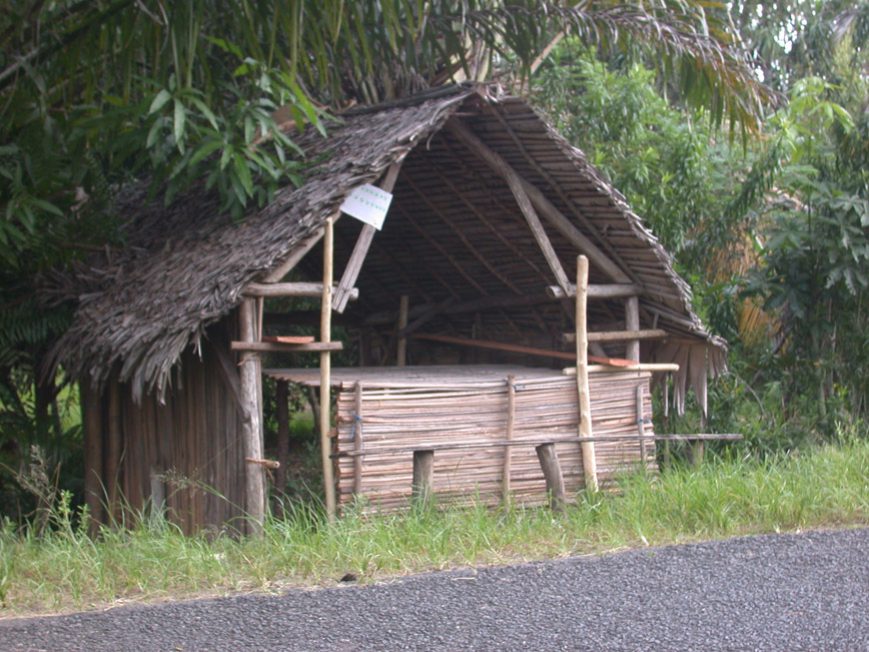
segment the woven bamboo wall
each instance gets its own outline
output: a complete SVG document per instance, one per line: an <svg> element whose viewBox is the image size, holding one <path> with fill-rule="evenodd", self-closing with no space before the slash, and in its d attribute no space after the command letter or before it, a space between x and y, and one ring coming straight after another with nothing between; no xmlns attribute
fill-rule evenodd
<svg viewBox="0 0 869 652"><path fill-rule="evenodd" d="M152 490L164 498L167 516L189 534L205 528L222 528L227 522L243 531L242 508L244 504L243 455L239 433L241 425L235 400L223 381L213 346L219 345L220 331L213 330L204 342L202 359L190 351L186 352L164 403L147 394L139 405L133 401L129 385L110 380L99 396L84 383L82 396L85 413L85 437L97 447L99 457L88 461L87 476L95 469L101 484L102 522L111 522L106 505L110 505L116 523L122 516L125 520L139 513L152 497Z"/></svg>
<svg viewBox="0 0 869 652"><path fill-rule="evenodd" d="M362 456L360 493L373 509L388 510L407 506L411 493L413 450L434 448L434 490L438 504L477 501L496 504L501 498L505 454L512 455L510 484L514 501L524 504L543 504L546 500L545 483L534 445L555 439L576 438L578 426L578 397L575 377L555 375L545 378L516 378L514 441L524 444L505 446L508 406L507 379L472 382L462 378L454 382L363 385L360 402L354 385L344 385L337 395L338 434L337 438L339 503L347 504L353 501L354 472L354 438L361 432ZM625 437L622 441L595 443L600 486L608 487L618 473L645 463L648 468L655 468L653 441L645 443L646 457L642 460L637 421L637 386L643 387L642 416L646 420L645 435L652 435L649 372L624 371L593 374L591 378L592 421L594 437ZM569 496L583 488L582 461L579 443L563 441L555 444Z"/></svg>

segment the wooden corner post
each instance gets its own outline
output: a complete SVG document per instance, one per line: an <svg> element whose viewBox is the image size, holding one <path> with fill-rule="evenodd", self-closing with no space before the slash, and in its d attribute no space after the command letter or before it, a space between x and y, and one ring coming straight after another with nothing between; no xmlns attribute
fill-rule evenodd
<svg viewBox="0 0 869 652"><path fill-rule="evenodd" d="M258 354L249 351L241 353L240 368L240 388L243 424L242 430L243 448L245 460L245 509L248 519L248 530L251 535L261 535L265 513L265 481L264 468L259 464L250 460L259 460L263 458L262 424L261 420L260 385L261 364ZM245 298L239 307L239 337L242 342L251 343L256 341L256 322L255 299Z"/></svg>
<svg viewBox="0 0 869 652"><path fill-rule="evenodd" d="M590 402L588 370L588 339L587 318L588 260L586 256L580 255L577 259L577 270L576 313L575 317L576 329L577 381L579 400L579 420L578 433L581 443L581 447L585 486L587 490L598 491L598 484L594 442L590 440L592 436L592 426Z"/></svg>
<svg viewBox="0 0 869 652"><path fill-rule="evenodd" d="M336 499L331 452L330 424L331 420L330 393L331 371L331 352L327 349L320 352L320 395L319 428L324 487L327 516L330 521L334 520L336 512ZM333 220L330 216L326 221L323 252L323 291L321 303L321 342L326 343L331 341L332 286L333 280L333 251L334 243Z"/></svg>

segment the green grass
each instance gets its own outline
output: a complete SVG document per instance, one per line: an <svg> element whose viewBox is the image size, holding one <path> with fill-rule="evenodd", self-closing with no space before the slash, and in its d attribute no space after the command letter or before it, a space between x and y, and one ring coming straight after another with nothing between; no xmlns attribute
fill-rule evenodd
<svg viewBox="0 0 869 652"><path fill-rule="evenodd" d="M735 535L869 524L869 440L854 440L759 462L744 460L711 462L700 470L676 469L659 476L624 477L620 494L583 495L560 515L544 509L450 509L372 517L348 515L329 526L317 509L299 504L291 508L286 519L268 521L263 539L238 541L231 538L184 537L173 527L159 520L130 531L106 531L95 541L76 528L63 502L55 513L53 532L39 539L17 531L8 522L0 534L0 616L93 608L124 601L149 600L242 591L273 591L287 586L329 584L350 571L364 581L415 572L466 565L495 564L726 537Z"/></svg>

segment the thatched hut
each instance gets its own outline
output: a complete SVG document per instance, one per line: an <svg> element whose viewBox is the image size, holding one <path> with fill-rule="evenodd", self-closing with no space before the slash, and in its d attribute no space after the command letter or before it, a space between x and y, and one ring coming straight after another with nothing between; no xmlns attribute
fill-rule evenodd
<svg viewBox="0 0 869 652"><path fill-rule="evenodd" d="M689 286L674 272L670 257L614 188L522 99L503 95L491 86L465 85L434 91L391 104L349 111L325 138L310 131L298 136L311 165L301 186L281 189L267 206L238 223L222 216L213 194L192 190L168 207L133 188L118 198L118 212L127 217L123 247L77 271L75 320L55 349L56 361L81 382L89 502L96 517L106 519L121 498L132 508L161 503L188 530L221 524L247 513L254 529L263 512L266 487L262 433L262 377L320 388L323 465L328 508L362 498L371 509L405 505L415 477L417 491L433 491L442 499L545 501L547 488L573 491L631 465L655 466L649 385L653 372L668 375L677 407L691 385L705 404L705 379L724 369L725 343L707 333L692 310ZM341 214L342 201L364 184L376 184L394 195L381 231ZM274 316L273 305L287 306L287 296L319 298L317 341L282 337L290 325L311 324L309 310ZM331 369L331 318L340 314L361 366ZM319 369L297 369L292 356L313 351L321 355ZM280 368L262 369L264 357Z"/></svg>

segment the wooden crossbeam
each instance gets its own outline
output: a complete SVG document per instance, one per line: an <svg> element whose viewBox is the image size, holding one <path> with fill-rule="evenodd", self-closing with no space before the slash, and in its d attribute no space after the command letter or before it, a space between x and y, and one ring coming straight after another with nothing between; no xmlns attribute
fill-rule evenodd
<svg viewBox="0 0 869 652"><path fill-rule="evenodd" d="M588 332L588 342L619 342L635 340L654 339L665 339L668 335L667 331L660 329L649 329L645 330L621 331L606 331ZM564 333L562 337L565 343L571 343L575 342L575 333Z"/></svg>
<svg viewBox="0 0 869 652"><path fill-rule="evenodd" d="M335 351L343 350L343 343L339 341L337 342L316 342L305 344L295 344L276 342L260 342L232 341L230 345L232 351L257 352L282 352L293 353Z"/></svg>
<svg viewBox="0 0 869 652"><path fill-rule="evenodd" d="M639 285L631 283L622 283L618 284L589 284L587 298L590 299L603 299L626 298L639 295L643 292L643 288ZM570 284L567 292L558 286L551 286L547 287L547 295L554 299L563 299L574 298L576 295L576 285Z"/></svg>
<svg viewBox="0 0 869 652"><path fill-rule="evenodd" d="M323 291L323 283L298 282L290 283L250 283L244 288L243 293L245 296L256 297L274 298L279 297L298 297L321 298ZM349 300L356 300L359 296L359 292L358 288L350 288L347 294Z"/></svg>
<svg viewBox="0 0 869 652"><path fill-rule="evenodd" d="M332 308L339 313L343 313L350 298L349 293L355 284L374 237L376 230L373 226L366 224L360 233L353 251L336 290L332 298ZM396 162L389 167L383 180L380 184L380 188L388 192L392 192L401 168L401 162Z"/></svg>

